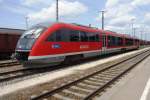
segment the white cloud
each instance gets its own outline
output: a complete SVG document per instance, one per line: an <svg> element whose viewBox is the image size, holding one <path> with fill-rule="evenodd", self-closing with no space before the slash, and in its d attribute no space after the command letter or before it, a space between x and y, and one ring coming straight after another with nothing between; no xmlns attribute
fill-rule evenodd
<svg viewBox="0 0 150 100"><path fill-rule="evenodd" d="M131 30L131 19L135 18L133 19L138 20L137 15L135 15L135 11L136 7L132 5L133 0L125 0L127 1L119 0L107 0L106 4L105 5L106 12L105 15L105 27L106 25L105 29L110 30L122 32L123 30L123 32L126 31L128 33L132 33L130 32ZM100 22L101 20L101 15L99 16L95 19L99 19ZM136 26L138 26L137 24Z"/></svg>
<svg viewBox="0 0 150 100"><path fill-rule="evenodd" d="M129 23L133 17L134 16L127 15L123 15L125 16L117 17L113 19L108 22L109 25L120 26L121 27L122 26L123 28L126 24L130 24Z"/></svg>
<svg viewBox="0 0 150 100"><path fill-rule="evenodd" d="M106 7L113 7L119 3L119 0L107 0L106 5Z"/></svg>
<svg viewBox="0 0 150 100"><path fill-rule="evenodd" d="M146 23L149 27L150 25L150 13L149 12L145 14L144 17L143 23Z"/></svg>
<svg viewBox="0 0 150 100"><path fill-rule="evenodd" d="M146 5L150 4L150 0L133 0L133 2L131 4L134 6L139 6Z"/></svg>
<svg viewBox="0 0 150 100"><path fill-rule="evenodd" d="M144 33L149 33L150 31L150 14L148 9L143 11L141 10L147 8L149 5L150 7L150 0L107 0L106 4L104 9L106 9L105 18L105 29L108 30L117 31L115 32L131 34L132 32L132 30L131 23L134 23L134 28L136 28L136 34L139 38L141 36L139 35L141 31L146 32ZM100 15L96 17L96 20L101 21L101 15ZM135 19L134 22L131 21L131 19ZM140 9L141 8L143 9ZM149 38L150 40L150 37Z"/></svg>
<svg viewBox="0 0 150 100"><path fill-rule="evenodd" d="M144 8L146 6L150 5L150 0L119 0L107 0L106 4L104 9L106 10L105 17L105 29L108 30L117 31L115 32L131 34L132 33L132 29L131 24L132 23L131 19L135 19L134 24L135 29L136 27L137 36L141 30L142 31L146 30L147 32L150 31L150 13L148 11L144 10L144 12L140 11L141 9L140 10L139 6ZM100 15L96 17L96 20L101 21L101 15ZM146 28L143 28L144 27Z"/></svg>
<svg viewBox="0 0 150 100"><path fill-rule="evenodd" d="M105 20L106 26L113 26L114 29L114 27L118 28L116 27L122 27L120 26L125 27L127 27L128 24L128 27L131 22L131 19L134 18L136 18L135 15L132 14L133 10L134 12L134 7L132 6L131 5L129 2L121 2L121 0L107 0L105 7L106 11L105 16ZM109 3L113 2L113 6L111 5L112 6L108 6ZM100 20L98 21L101 21L101 16L99 16L96 18Z"/></svg>
<svg viewBox="0 0 150 100"><path fill-rule="evenodd" d="M128 14L132 14L130 13L132 12L134 8L129 5L131 4L119 4L114 7L111 7L107 8L106 6L107 11L106 9L106 14L105 14L107 19L112 19L118 17L122 18L120 17L125 16L132 16ZM117 6L117 7L116 8L116 6Z"/></svg>
<svg viewBox="0 0 150 100"><path fill-rule="evenodd" d="M47 1L43 0L21 0L22 4L28 6L40 5L38 4L43 5L41 4L47 5L51 3L52 3L53 0L45 0Z"/></svg>
<svg viewBox="0 0 150 100"><path fill-rule="evenodd" d="M145 16L146 18L150 19L150 13L146 13Z"/></svg>
<svg viewBox="0 0 150 100"><path fill-rule="evenodd" d="M85 5L77 1L71 2L65 0L61 0L59 3L59 11L60 11L59 13L60 17L65 17L63 16L68 17L74 17L86 12L88 9ZM53 3L51 5L45 8L42 8L41 11L29 14L28 17L29 15L30 20L35 21L33 22L45 21L50 20L48 21L55 20L56 12L55 13L56 5L53 1Z"/></svg>

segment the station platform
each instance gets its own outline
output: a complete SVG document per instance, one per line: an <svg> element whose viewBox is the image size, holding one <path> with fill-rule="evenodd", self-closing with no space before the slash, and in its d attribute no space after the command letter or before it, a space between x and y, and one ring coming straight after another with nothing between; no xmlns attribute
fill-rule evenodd
<svg viewBox="0 0 150 100"><path fill-rule="evenodd" d="M112 85L112 87L107 90L106 91L106 92L101 95L102 96L96 98L96 100L150 100L150 56L147 58L139 64L127 74L120 79L116 84Z"/></svg>

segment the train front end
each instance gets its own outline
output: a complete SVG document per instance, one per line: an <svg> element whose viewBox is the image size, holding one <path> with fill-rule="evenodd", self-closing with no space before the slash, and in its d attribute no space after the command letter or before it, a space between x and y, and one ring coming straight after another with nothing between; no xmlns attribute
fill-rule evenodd
<svg viewBox="0 0 150 100"><path fill-rule="evenodd" d="M31 63L33 62L29 60L29 56L32 51L32 47L33 47L35 43L43 32L44 32L45 28L46 27L41 26L37 26L39 25L35 26L29 29L23 33L18 42L16 48L15 53L15 57L19 62L25 64L23 65L27 65Z"/></svg>

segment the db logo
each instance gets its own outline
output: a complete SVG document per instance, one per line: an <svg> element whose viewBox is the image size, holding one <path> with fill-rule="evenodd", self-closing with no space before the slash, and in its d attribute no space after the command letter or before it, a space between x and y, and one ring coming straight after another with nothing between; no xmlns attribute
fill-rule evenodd
<svg viewBox="0 0 150 100"><path fill-rule="evenodd" d="M52 48L61 48L61 45L59 44L54 44L53 43Z"/></svg>

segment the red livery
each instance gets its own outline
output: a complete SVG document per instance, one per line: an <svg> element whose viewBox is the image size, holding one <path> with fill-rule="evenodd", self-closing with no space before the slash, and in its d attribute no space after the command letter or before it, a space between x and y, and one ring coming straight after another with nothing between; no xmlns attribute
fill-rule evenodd
<svg viewBox="0 0 150 100"><path fill-rule="evenodd" d="M58 23L41 23L31 28L24 33L19 40L16 49L16 59L17 59L25 64L29 64L42 65L52 65L57 64L63 62L70 61L78 59L90 57L97 56L108 53L116 52L126 50L134 49L138 49L140 44L139 40L126 35L120 34L118 34L114 32L101 30L96 28L89 27L76 24Z"/></svg>

